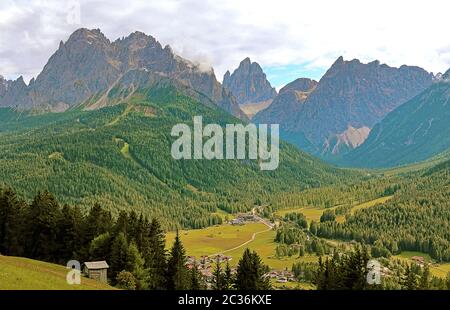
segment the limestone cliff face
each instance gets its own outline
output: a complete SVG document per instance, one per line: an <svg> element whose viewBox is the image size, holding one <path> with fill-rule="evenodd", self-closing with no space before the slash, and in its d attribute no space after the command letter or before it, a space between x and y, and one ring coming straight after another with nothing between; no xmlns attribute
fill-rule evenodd
<svg viewBox="0 0 450 310"><path fill-rule="evenodd" d="M236 98L239 104L245 104L263 102L273 99L277 94L276 90L271 85L262 69L258 63L252 62L249 58L245 58L240 64L238 68L231 74L227 71L223 79L223 84L227 89L231 91Z"/></svg>
<svg viewBox="0 0 450 310"><path fill-rule="evenodd" d="M299 100L295 97L287 98L283 106L287 108L283 113L275 113L271 116L270 111L275 107L274 103L260 115L256 114L255 119L261 119L264 115L264 122L279 123L283 131L289 132L291 136L302 135L316 147L316 153L322 153L324 148L329 148L331 140L335 139L349 128L371 128L385 116L400 105L418 94L431 85L433 79L433 75L418 67L404 66L397 68L390 67L377 61L366 64L362 63L358 60L346 61L340 56L321 79L317 85L304 101Z"/></svg>
<svg viewBox="0 0 450 310"><path fill-rule="evenodd" d="M31 81L29 85L21 84L22 91L14 96L6 94L0 97L0 106L20 106L24 108L39 107L52 108L70 107L82 104L102 106L96 102L127 73L132 70L139 70L177 80L185 85L206 96L218 106L238 117L245 118L236 101L229 91L225 90L215 77L213 70L201 70L199 65L175 55L169 46L163 47L156 39L141 32L132 33L128 37L119 39L113 42L106 38L99 29L90 30L82 28L74 32L65 43L61 42L59 48L50 58L48 62L36 79Z"/></svg>

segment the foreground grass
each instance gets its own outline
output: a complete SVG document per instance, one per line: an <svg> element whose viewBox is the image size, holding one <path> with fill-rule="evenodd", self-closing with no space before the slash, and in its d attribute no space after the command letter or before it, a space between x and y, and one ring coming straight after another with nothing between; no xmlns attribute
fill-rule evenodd
<svg viewBox="0 0 450 310"><path fill-rule="evenodd" d="M82 277L80 285L69 285L66 281L67 269L63 266L25 258L4 256L0 256L0 290L110 290L115 288L96 281Z"/></svg>

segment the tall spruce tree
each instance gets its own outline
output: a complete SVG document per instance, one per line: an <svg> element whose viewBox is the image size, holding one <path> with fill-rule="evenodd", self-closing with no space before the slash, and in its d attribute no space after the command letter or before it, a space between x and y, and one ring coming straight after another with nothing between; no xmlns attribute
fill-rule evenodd
<svg viewBox="0 0 450 310"><path fill-rule="evenodd" d="M155 217L151 222L150 227L148 231L148 235L144 244L148 244L148 246L145 246L142 251L145 261L145 267L148 271L148 285L149 289L163 289L167 287L166 275L167 267L167 256L165 246L165 236L160 224L158 220Z"/></svg>
<svg viewBox="0 0 450 310"><path fill-rule="evenodd" d="M188 274L188 270L185 265L186 259L185 251L184 247L181 242L178 231L177 232L176 237L170 252L167 268L166 281L166 286L168 290L183 290L189 288Z"/></svg>
<svg viewBox="0 0 450 310"><path fill-rule="evenodd" d="M260 257L256 252L252 252L247 248L244 253L238 264L236 277L235 284L236 289L241 290L265 290L270 289L270 285L269 278L264 276L266 269L262 262Z"/></svg>
<svg viewBox="0 0 450 310"><path fill-rule="evenodd" d="M0 253L7 255L13 255L17 256L22 255L23 246L22 248L20 237L23 226L22 220L25 204L17 199L15 192L11 189L7 189L3 190L0 190Z"/></svg>
<svg viewBox="0 0 450 310"><path fill-rule="evenodd" d="M223 290L224 288L224 276L219 256L216 257L215 267L213 273L213 289L216 290Z"/></svg>
<svg viewBox="0 0 450 310"><path fill-rule="evenodd" d="M58 230L57 229L57 221L61 216L59 206L53 195L46 191L37 194L32 203L28 211L26 218L26 224L27 230L25 231L26 237L26 255L31 258L53 262L59 261L60 257L57 252L58 248L57 239Z"/></svg>
<svg viewBox="0 0 450 310"><path fill-rule="evenodd" d="M128 259L128 244L124 233L122 232L117 235L113 241L111 248L111 260L110 265L111 279L115 279L118 273L122 271L127 269Z"/></svg>

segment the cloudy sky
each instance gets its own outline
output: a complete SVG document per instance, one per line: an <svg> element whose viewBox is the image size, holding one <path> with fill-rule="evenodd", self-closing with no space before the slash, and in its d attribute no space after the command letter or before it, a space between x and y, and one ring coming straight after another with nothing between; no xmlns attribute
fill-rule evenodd
<svg viewBox="0 0 450 310"><path fill-rule="evenodd" d="M226 69L233 69L247 56L261 64L273 85L279 87L298 77L310 77L319 79L338 56L343 55L345 59L357 58L365 62L377 59L392 66L417 65L433 72L446 71L450 66L450 45L449 24L450 0L378 0L374 1L354 0L316 0L312 1L286 0L269 1L259 0L147 0L143 1L131 0L86 1L82 0L1 0L0 5L0 74L10 79L23 75L26 81L40 72L48 59L57 48L60 40L66 40L73 31L80 27L99 28L113 41L138 29L157 38L163 45L170 44L178 54L214 67L220 81Z"/></svg>

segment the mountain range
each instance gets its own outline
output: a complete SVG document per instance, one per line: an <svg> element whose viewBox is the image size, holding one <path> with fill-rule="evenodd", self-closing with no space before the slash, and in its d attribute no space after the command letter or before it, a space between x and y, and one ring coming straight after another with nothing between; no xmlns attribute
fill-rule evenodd
<svg viewBox="0 0 450 310"><path fill-rule="evenodd" d="M213 69L183 58L175 54L169 46L164 47L154 38L141 32L135 32L126 37L111 41L98 29L81 28L74 32L65 43L61 41L58 49L50 58L40 74L27 85L21 76L13 82L0 76L0 107L12 107L18 110L45 112L61 112L81 109L85 111L96 110L130 101L130 98L137 98L144 90L170 87L209 108L217 107L246 122L250 119L255 123L280 123L281 137L310 153L337 164L376 167L389 166L422 160L450 146L447 138L448 92L444 91L450 77L450 70L443 74L434 75L419 67L403 65L397 69L376 61L365 64L356 59L349 61L339 57L319 81L301 77L284 86L278 93L272 86L260 65L246 57L233 72L227 71L224 76L222 85L216 78Z"/></svg>
<svg viewBox="0 0 450 310"><path fill-rule="evenodd" d="M74 32L66 42L61 42L57 51L52 55L40 74L26 85L22 77L14 81L3 82L0 92L0 106L18 107L26 109L36 109L60 112L77 106L92 107L98 108L109 105L108 99L105 94L116 86L124 84L128 85L127 96L135 92L139 83L129 79L135 77L141 78L145 73L152 74L154 79L156 75L173 79L206 97L216 105L236 116L245 119L246 117L239 107L234 97L217 80L213 70L182 58L174 53L169 46L162 47L156 39L141 32L135 32L126 37L112 42L98 29L89 30L82 28Z"/></svg>
<svg viewBox="0 0 450 310"><path fill-rule="evenodd" d="M318 155L337 154L343 149L351 149L361 144L366 138L368 133L372 127L394 109L430 86L433 80L433 75L418 67L404 66L397 68L390 67L377 61L365 64L356 59L347 62L340 56L312 90L303 94L301 98L294 96L287 100L274 100L277 104L258 113L253 120L259 122L279 123L287 138L294 143L301 146L307 143L313 146L308 151Z"/></svg>

